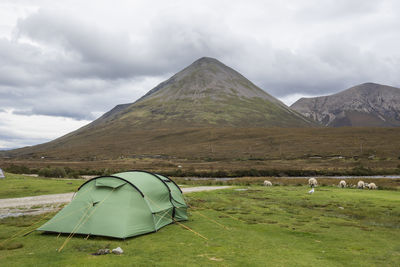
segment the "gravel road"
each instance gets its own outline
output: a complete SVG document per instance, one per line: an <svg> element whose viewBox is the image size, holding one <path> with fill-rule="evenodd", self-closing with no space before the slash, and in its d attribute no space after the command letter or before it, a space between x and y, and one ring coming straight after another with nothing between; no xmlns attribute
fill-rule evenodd
<svg viewBox="0 0 400 267"><path fill-rule="evenodd" d="M72 200L74 193L73 192L69 193L45 195L17 198L0 199L0 218L12 217L24 215L34 215L59 209L63 204L68 203ZM194 192L206 191L229 188L231 186L201 186L199 187L181 188L184 194Z"/></svg>

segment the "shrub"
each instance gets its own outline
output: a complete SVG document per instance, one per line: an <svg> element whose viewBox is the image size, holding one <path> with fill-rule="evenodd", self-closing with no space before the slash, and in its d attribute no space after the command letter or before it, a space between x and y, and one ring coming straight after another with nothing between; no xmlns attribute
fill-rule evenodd
<svg viewBox="0 0 400 267"><path fill-rule="evenodd" d="M373 174L373 171L370 170L372 169L366 168L362 165L359 166L355 167L354 167L351 172L352 175L360 176L371 175Z"/></svg>
<svg viewBox="0 0 400 267"><path fill-rule="evenodd" d="M12 164L8 167L4 168L5 171L10 173L21 174L29 174L31 173L31 169L30 171L29 167L22 165L16 165Z"/></svg>
<svg viewBox="0 0 400 267"><path fill-rule="evenodd" d="M105 176L110 175L114 172L110 169L105 168L107 169L102 169L101 174L101 175Z"/></svg>
<svg viewBox="0 0 400 267"><path fill-rule="evenodd" d="M44 177L50 177L50 169L48 168L43 168L39 170L38 175Z"/></svg>
<svg viewBox="0 0 400 267"><path fill-rule="evenodd" d="M54 167L56 168L49 167L51 168L43 168L39 170L38 175L41 176L46 177L50 177L63 178L67 176L67 174L64 168L60 167Z"/></svg>
<svg viewBox="0 0 400 267"><path fill-rule="evenodd" d="M66 177L66 172L64 168L60 167L57 167L53 169L53 173L51 174L55 175L52 177L56 177L61 178Z"/></svg>
<svg viewBox="0 0 400 267"><path fill-rule="evenodd" d="M71 171L67 173L67 177L72 178L79 178L80 176L78 171Z"/></svg>

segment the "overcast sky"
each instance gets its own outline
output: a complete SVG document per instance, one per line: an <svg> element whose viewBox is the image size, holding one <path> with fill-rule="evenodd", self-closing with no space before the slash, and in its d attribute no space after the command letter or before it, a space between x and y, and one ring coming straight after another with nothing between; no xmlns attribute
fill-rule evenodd
<svg viewBox="0 0 400 267"><path fill-rule="evenodd" d="M55 138L83 126L118 104L132 102L161 82L202 56L214 57L237 70L260 87L289 105L302 96L316 96L334 93L364 82L375 82L400 87L400 0L365 0L219 1L215 0L191 1L133 1L13 0L0 0L0 150L41 143Z"/></svg>

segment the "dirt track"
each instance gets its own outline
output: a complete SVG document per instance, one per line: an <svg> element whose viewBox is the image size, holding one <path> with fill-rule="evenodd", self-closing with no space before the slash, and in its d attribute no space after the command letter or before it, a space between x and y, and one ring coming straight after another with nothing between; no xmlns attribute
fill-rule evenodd
<svg viewBox="0 0 400 267"><path fill-rule="evenodd" d="M55 210L59 209L63 204L68 203L72 200L74 193L72 192L70 193L44 195L28 197L16 198L0 199L0 218L12 217L31 214L34 215ZM184 194L193 192L206 191L229 188L231 186L202 186L200 187L181 188Z"/></svg>

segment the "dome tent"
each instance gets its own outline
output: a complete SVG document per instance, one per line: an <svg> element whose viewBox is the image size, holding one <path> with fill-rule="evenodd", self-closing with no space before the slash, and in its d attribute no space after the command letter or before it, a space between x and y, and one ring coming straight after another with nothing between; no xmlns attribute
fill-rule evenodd
<svg viewBox="0 0 400 267"><path fill-rule="evenodd" d="M50 220L36 230L60 233L71 233L125 238L153 232L175 221L187 220L187 206L183 198L181 189L170 179L161 175L143 171L128 171L106 176L96 177L87 181L80 186L73 200Z"/></svg>

